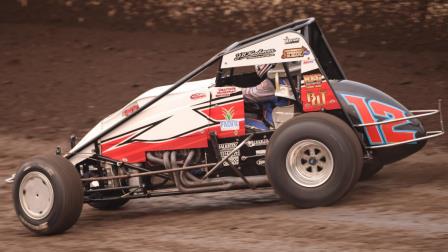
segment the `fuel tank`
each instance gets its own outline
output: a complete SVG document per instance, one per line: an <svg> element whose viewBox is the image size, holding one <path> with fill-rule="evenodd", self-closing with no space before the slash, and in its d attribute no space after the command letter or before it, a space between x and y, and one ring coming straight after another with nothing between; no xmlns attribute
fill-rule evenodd
<svg viewBox="0 0 448 252"><path fill-rule="evenodd" d="M374 158L385 164L397 161L406 157L418 151L426 144L426 140L420 141L411 141L427 134L421 122L417 118L401 120L396 119L404 118L413 115L408 109L389 95L371 86L361 83L348 80L342 80L340 81L329 81L335 92L349 123L355 128L363 142L366 150L370 150ZM386 123L383 122L390 121Z"/></svg>

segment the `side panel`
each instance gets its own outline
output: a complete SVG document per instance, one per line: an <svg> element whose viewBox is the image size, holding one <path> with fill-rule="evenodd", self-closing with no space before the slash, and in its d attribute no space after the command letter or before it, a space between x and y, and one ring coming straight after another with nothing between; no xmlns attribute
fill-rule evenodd
<svg viewBox="0 0 448 252"><path fill-rule="evenodd" d="M309 112L325 110L333 110L341 108L337 99L326 78L320 72L319 68L308 71L302 74L302 79L303 79L300 91L301 93L300 97L304 112Z"/></svg>
<svg viewBox="0 0 448 252"><path fill-rule="evenodd" d="M354 125L374 123L401 118L412 115L407 108L391 97L383 92L365 84L346 80L331 83L351 124ZM426 132L422 124L419 120L415 119L404 120L375 125L355 127L362 136L366 146L378 146L412 140L426 135ZM377 149L373 150L374 156L379 157L385 163L393 162L409 155L419 150L426 144L424 140L419 142L413 142L396 146Z"/></svg>
<svg viewBox="0 0 448 252"><path fill-rule="evenodd" d="M142 162L146 160L146 151L170 150L189 148L202 148L207 147L208 128L217 124L209 119L210 103L210 93L207 91L193 91L167 96L149 108L145 110L101 139L100 144L102 156L103 155L113 159L129 162Z"/></svg>
<svg viewBox="0 0 448 252"><path fill-rule="evenodd" d="M220 138L241 136L245 134L244 115L244 104L241 89L234 87L223 87L221 88L211 88L206 92L197 91L171 95L166 97L131 120L107 135L101 142L101 154L110 158L130 162L144 162L146 158L146 152L153 151L204 148L208 147L209 132L215 131Z"/></svg>
<svg viewBox="0 0 448 252"><path fill-rule="evenodd" d="M233 153L229 160L234 165L240 167L243 174L247 176L265 174L265 159L266 149L273 131L269 131L265 132L255 133L252 139L244 144L239 150ZM223 139L218 139L218 149L222 158L227 155L245 139L245 135L240 137L231 137ZM236 176L235 172L231 169L221 169L215 174L221 176ZM218 161L212 148L207 148L207 155L209 162L218 162ZM229 162L224 162L223 164L224 168L229 166Z"/></svg>
<svg viewBox="0 0 448 252"><path fill-rule="evenodd" d="M231 86L229 87L214 87L210 89L211 93L211 98L210 119L218 124L210 128L209 131L215 131L218 138L223 138L241 136L245 134L245 124L244 103L241 89L236 87Z"/></svg>

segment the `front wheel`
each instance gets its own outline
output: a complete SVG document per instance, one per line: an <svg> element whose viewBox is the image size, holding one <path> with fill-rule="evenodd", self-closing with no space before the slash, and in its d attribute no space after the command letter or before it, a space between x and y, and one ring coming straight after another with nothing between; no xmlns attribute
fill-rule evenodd
<svg viewBox="0 0 448 252"><path fill-rule="evenodd" d="M80 177L74 166L66 159L62 157L54 155L38 156L31 159L26 162L21 166L16 174L13 189L13 197L16 214L23 225L33 232L40 235L48 235L62 233L76 223L82 210L83 200L83 192Z"/></svg>
<svg viewBox="0 0 448 252"><path fill-rule="evenodd" d="M362 149L359 141L352 129L344 122L336 117L323 112L305 114L294 118L283 124L271 137L266 156L266 166L268 175L273 188L281 198L301 208L306 208L329 205L334 203L346 195L359 179L362 165Z"/></svg>

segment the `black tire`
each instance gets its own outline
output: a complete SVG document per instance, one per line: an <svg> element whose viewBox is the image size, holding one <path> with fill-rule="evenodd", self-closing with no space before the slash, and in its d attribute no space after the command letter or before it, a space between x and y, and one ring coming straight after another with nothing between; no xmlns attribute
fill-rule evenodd
<svg viewBox="0 0 448 252"><path fill-rule="evenodd" d="M80 176L73 165L66 159L60 156L54 155L46 155L44 156L36 156L27 161L21 166L16 174L13 187L13 197L16 214L23 225L33 232L39 235L49 235L62 233L75 224L79 217L82 210L83 202L83 191ZM45 188L52 188L52 195L47 198L53 200L53 204L49 204L45 211L46 215L39 216L33 218L28 206L28 202L43 200L38 194L40 191L36 189L38 186L32 186L41 182ZM25 197L27 191L29 195L34 196ZM38 181L31 185L32 180ZM50 186L45 182L50 181ZM25 175L27 179L23 183ZM18 195L22 193L23 197ZM21 192L21 184L23 187ZM32 194L28 191L32 190Z"/></svg>
<svg viewBox="0 0 448 252"><path fill-rule="evenodd" d="M94 201L87 203L94 208L101 210L116 210L120 208L130 200L128 199L114 199L116 200L112 200Z"/></svg>
<svg viewBox="0 0 448 252"><path fill-rule="evenodd" d="M375 159L371 159L373 160L366 160L364 163L361 174L360 179L360 181L365 181L371 178L375 175L382 169L384 165L379 161Z"/></svg>
<svg viewBox="0 0 448 252"><path fill-rule="evenodd" d="M301 208L308 208L322 206L326 206L335 203L348 193L358 180L361 172L362 162L362 148L360 142L351 128L342 120L332 115L320 112L309 113L298 116L286 122L278 129L274 133L270 140L266 155L266 162L267 174L274 189L279 196L286 201L295 205ZM287 169L287 159L288 151L298 144L309 141L310 140L324 145L331 154L333 159L332 172L327 175L327 179L320 184L313 187L304 186L294 181Z"/></svg>

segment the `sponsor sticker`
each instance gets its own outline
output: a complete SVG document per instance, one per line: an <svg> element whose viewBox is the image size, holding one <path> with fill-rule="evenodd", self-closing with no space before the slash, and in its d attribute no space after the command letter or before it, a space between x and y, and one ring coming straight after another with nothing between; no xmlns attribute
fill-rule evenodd
<svg viewBox="0 0 448 252"><path fill-rule="evenodd" d="M238 144L238 142L233 142L229 143L226 143L218 144L218 146L220 153L221 157L225 157L230 154L230 152L236 148ZM234 165L238 165L239 164L239 160L240 152L239 150L232 154L228 160ZM228 162L224 162L223 165L225 166L229 166L229 164Z"/></svg>
<svg viewBox="0 0 448 252"><path fill-rule="evenodd" d="M239 121L235 120L224 120L226 121L221 121L220 124L221 131L226 131L239 130Z"/></svg>
<svg viewBox="0 0 448 252"><path fill-rule="evenodd" d="M330 86L326 81L321 79L319 82L317 79L317 75L323 76L321 74L317 74L316 76L306 80L310 84L302 86L301 93L303 107L305 112L314 111L319 111L323 109L328 110L339 109L340 106ZM316 82L319 83L321 84L316 84Z"/></svg>
<svg viewBox="0 0 448 252"><path fill-rule="evenodd" d="M132 114L138 110L140 108L138 104L137 103L133 103L122 111L122 116L126 117Z"/></svg>
<svg viewBox="0 0 448 252"><path fill-rule="evenodd" d="M220 122L220 125L221 131L226 131L239 130L239 121L235 120L233 120L233 117L235 112L234 107L232 107L228 109L222 108L223 116L225 120Z"/></svg>
<svg viewBox="0 0 448 252"><path fill-rule="evenodd" d="M263 158L259 159L256 161L256 163L259 167L260 166L264 166L265 164L265 159Z"/></svg>
<svg viewBox="0 0 448 252"><path fill-rule="evenodd" d="M206 94L202 93L194 93L196 94L192 94L190 97L190 99L194 100L201 99L206 97Z"/></svg>
<svg viewBox="0 0 448 252"><path fill-rule="evenodd" d="M266 150L264 149L260 149L262 150L256 150L256 155L265 155L266 154Z"/></svg>
<svg viewBox="0 0 448 252"><path fill-rule="evenodd" d="M303 76L304 82L304 83L306 86L311 85L318 85L322 84L322 74L318 73L316 74L311 74L305 75Z"/></svg>
<svg viewBox="0 0 448 252"><path fill-rule="evenodd" d="M260 146L266 146L269 142L269 140L267 139L260 139L258 140L251 140L247 142L246 141L246 145L249 147Z"/></svg>
<svg viewBox="0 0 448 252"><path fill-rule="evenodd" d="M222 87L224 88L219 88L216 93L215 96L217 98L230 96L231 94L236 92L236 87Z"/></svg>
<svg viewBox="0 0 448 252"><path fill-rule="evenodd" d="M306 48L302 46L301 48L296 48L284 49L281 57L282 59L291 58L303 57L304 55L308 55L309 53L309 52Z"/></svg>
<svg viewBox="0 0 448 252"><path fill-rule="evenodd" d="M307 65L305 64L311 64L315 62L314 60L304 60L303 63L303 64Z"/></svg>
<svg viewBox="0 0 448 252"><path fill-rule="evenodd" d="M284 39L284 43L286 44L290 44L299 43L300 39L299 37L295 38L291 38L291 40L287 35Z"/></svg>
<svg viewBox="0 0 448 252"><path fill-rule="evenodd" d="M244 59L253 59L260 58L276 56L275 55L276 50L272 48L270 49L266 49L252 50L250 51L237 53L235 56L234 61L236 61Z"/></svg>
<svg viewBox="0 0 448 252"><path fill-rule="evenodd" d="M306 94L307 100L307 105L316 106L322 106L326 105L326 92L322 92L312 93L310 92Z"/></svg>

